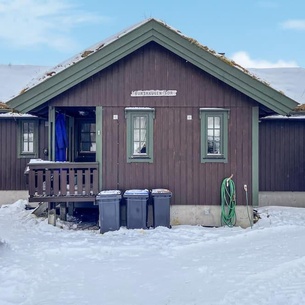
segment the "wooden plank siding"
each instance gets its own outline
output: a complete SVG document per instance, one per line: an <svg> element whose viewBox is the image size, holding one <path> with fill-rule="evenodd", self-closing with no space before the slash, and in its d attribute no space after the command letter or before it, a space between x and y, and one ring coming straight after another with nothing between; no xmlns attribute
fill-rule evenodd
<svg viewBox="0 0 305 305"><path fill-rule="evenodd" d="M169 188L173 193L172 204L220 204L220 186L223 179L233 174L237 189L237 196L238 204L245 204L243 187L245 183L251 193L252 178L251 159L252 147L251 134L252 107L258 105L255 101L201 70L162 47L154 43L150 43L140 49L71 89L50 101L49 105L56 106L103 106L102 146L103 158L102 173L103 189L117 189L124 190L134 188ZM229 119L229 134L228 163L200 163L200 127L199 108L230 108ZM126 163L126 130L125 107L150 107L155 108L154 130L154 163ZM158 89L177 90L177 96L171 97L130 97L131 91L136 90L149 90ZM113 114L118 115L119 120L113 120ZM187 120L187 115L192 115L192 120Z"/></svg>
<svg viewBox="0 0 305 305"><path fill-rule="evenodd" d="M0 190L26 190L27 188L25 181L25 177L23 174L27 164L30 159L28 158L17 158L18 124L21 117L16 117L6 117L0 119L0 136L1 140L0 157ZM47 129L45 126L45 121L40 121L39 126L39 141L38 145L39 153L39 157L43 159L45 157L43 154L43 149L48 147L47 142Z"/></svg>
<svg viewBox="0 0 305 305"><path fill-rule="evenodd" d="M259 191L305 191L305 160L304 156L305 152L304 142L305 128L305 120L301 119L293 119L278 119L262 120L259 126L259 147L260 145L259 154Z"/></svg>

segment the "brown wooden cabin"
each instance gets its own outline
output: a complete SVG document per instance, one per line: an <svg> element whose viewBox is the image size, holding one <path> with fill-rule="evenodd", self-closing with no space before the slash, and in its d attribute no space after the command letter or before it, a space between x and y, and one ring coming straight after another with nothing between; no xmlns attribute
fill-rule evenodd
<svg viewBox="0 0 305 305"><path fill-rule="evenodd" d="M304 199L305 181L304 177L305 171L305 162L304 158L305 148L304 144L305 122L305 116L301 111L292 113L290 117L282 116L271 116L262 119L259 125L259 161L259 185L261 200L264 200L265 205L286 205L300 207L304 207Z"/></svg>
<svg viewBox="0 0 305 305"><path fill-rule="evenodd" d="M259 185L261 191L277 191L282 192L286 191L295 192L304 192L305 188L305 181L304 177L305 173L305 161L304 157L305 153L305 141L304 137L305 131L305 116L298 116L286 117L276 116L268 118L262 120L260 124L260 169Z"/></svg>
<svg viewBox="0 0 305 305"><path fill-rule="evenodd" d="M56 117L60 114L64 121L67 144L63 151L67 162L47 165L42 162L35 165L29 164L30 171L29 176L30 201L55 201L56 196L64 197L57 200L69 202L81 197L93 200L100 190L117 189L123 192L128 189L139 189L168 188L173 194L171 201L171 220L173 224L190 224L219 225L220 205L220 186L224 178L232 175L236 186L236 197L239 210L238 224L244 221L246 201L244 185L248 186L249 206L258 204L258 147L259 143L258 130L259 119L270 114L287 114L296 107L297 103L259 80L230 60L155 19L149 19L129 29L86 50L64 66L60 64L48 73L32 87L8 102L8 106L20 112L32 114L45 121L40 134L37 158L56 161ZM82 164L86 164L88 172L82 169ZM67 189L63 182L71 187L68 195ZM52 168L52 175L46 174ZM61 182L54 182L62 177ZM19 167L27 165L23 162ZM47 151L40 150L47 147Z"/></svg>
<svg viewBox="0 0 305 305"><path fill-rule="evenodd" d="M26 180L24 174L25 169L27 165L32 158L47 158L42 151L48 147L47 127L45 126L46 120L27 115L13 114L10 112L0 108L0 136L1 140L0 159L0 191L18 191L27 189ZM35 153L25 153L21 148L21 130L23 125L27 125L30 124L35 124L36 135L40 140L36 142Z"/></svg>

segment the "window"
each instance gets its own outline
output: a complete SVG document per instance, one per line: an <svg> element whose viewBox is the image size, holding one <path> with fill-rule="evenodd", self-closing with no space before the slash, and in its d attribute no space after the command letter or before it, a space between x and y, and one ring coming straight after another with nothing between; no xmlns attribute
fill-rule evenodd
<svg viewBox="0 0 305 305"><path fill-rule="evenodd" d="M153 163L153 130L154 108L125 108L125 114L127 121L127 162L146 162Z"/></svg>
<svg viewBox="0 0 305 305"><path fill-rule="evenodd" d="M18 157L21 158L30 158L37 157L38 147L38 123L37 121L29 120L22 120L19 125L18 142Z"/></svg>
<svg viewBox="0 0 305 305"><path fill-rule="evenodd" d="M228 162L228 116L229 110L220 108L211 109L205 108L200 108L201 130L201 163L210 162Z"/></svg>
<svg viewBox="0 0 305 305"><path fill-rule="evenodd" d="M96 150L96 127L95 123L81 123L80 130L80 152L82 153L86 153L95 152Z"/></svg>
<svg viewBox="0 0 305 305"><path fill-rule="evenodd" d="M96 124L94 120L88 119L78 119L75 121L76 127L76 141L75 162L94 162L96 157Z"/></svg>

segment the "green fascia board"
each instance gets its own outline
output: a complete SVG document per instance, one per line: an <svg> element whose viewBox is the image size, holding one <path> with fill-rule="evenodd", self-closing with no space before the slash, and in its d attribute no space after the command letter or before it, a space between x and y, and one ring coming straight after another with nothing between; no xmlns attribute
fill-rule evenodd
<svg viewBox="0 0 305 305"><path fill-rule="evenodd" d="M18 111L26 113L41 105L56 96L104 69L148 43L153 41L157 43L201 69L255 100L261 104L280 114L288 114L299 104L293 100L237 68L227 60L225 60L213 54L203 46L190 38L186 37L155 19L151 19L138 27L123 35L90 55L49 78L6 103L8 106Z"/></svg>

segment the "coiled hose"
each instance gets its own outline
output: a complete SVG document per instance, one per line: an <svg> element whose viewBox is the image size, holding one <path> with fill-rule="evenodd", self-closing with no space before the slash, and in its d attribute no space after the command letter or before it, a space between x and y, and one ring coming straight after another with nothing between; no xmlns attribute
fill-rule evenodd
<svg viewBox="0 0 305 305"><path fill-rule="evenodd" d="M221 187L221 224L226 226L233 227L236 223L236 212L235 210L236 202L235 185L233 180L232 179L233 175L232 174L229 178L225 178L222 182Z"/></svg>

